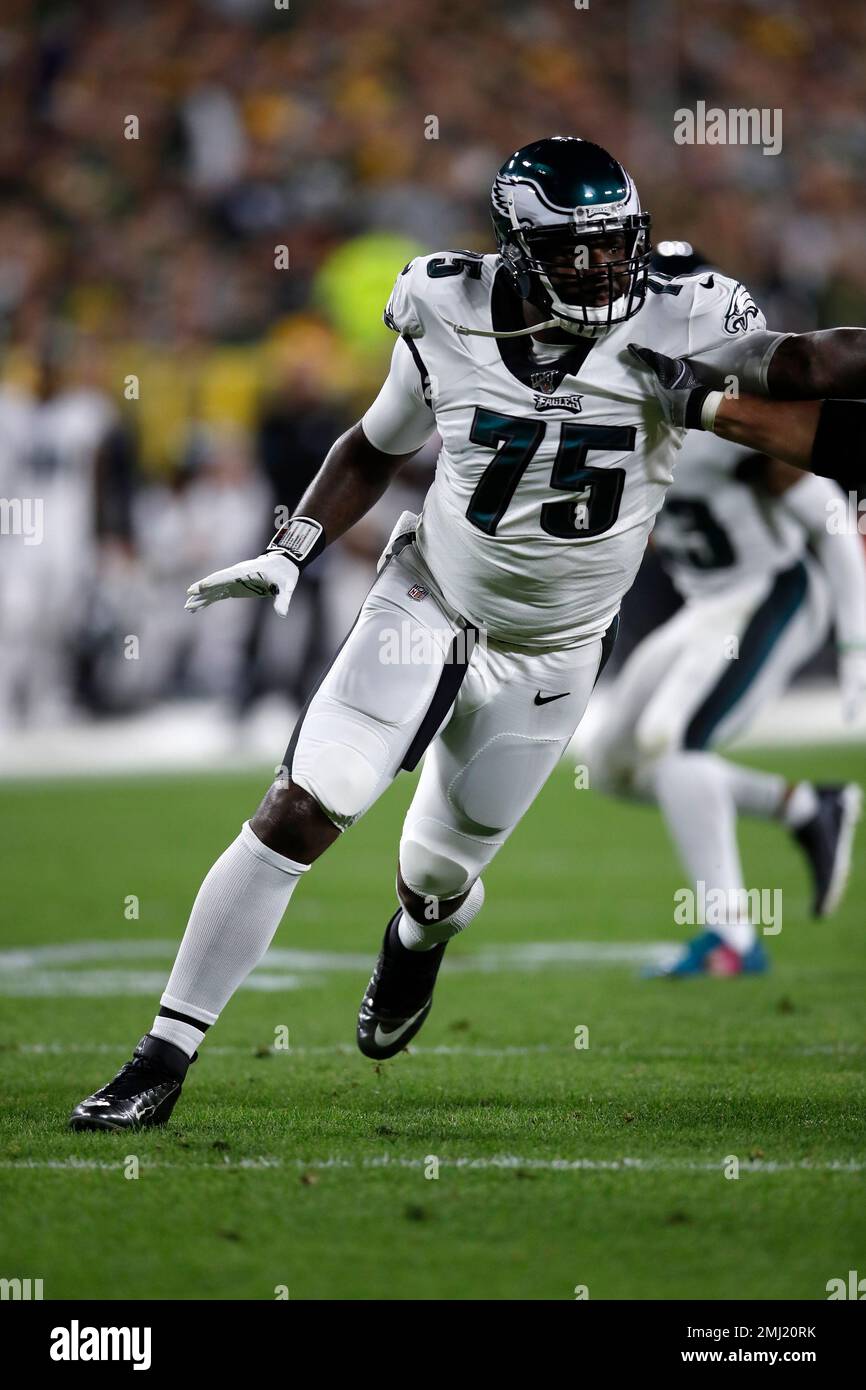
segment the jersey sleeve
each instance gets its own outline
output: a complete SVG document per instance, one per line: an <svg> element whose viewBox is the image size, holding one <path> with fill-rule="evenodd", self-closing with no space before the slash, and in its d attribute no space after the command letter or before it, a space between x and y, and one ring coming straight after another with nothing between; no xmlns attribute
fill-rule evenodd
<svg viewBox="0 0 866 1390"><path fill-rule="evenodd" d="M764 316L748 289L742 284L714 272L696 283L690 311L688 329L688 356L701 365L701 379L722 390L735 377L740 390L749 393L767 395L767 373L771 359L780 342L790 335L768 331Z"/></svg>
<svg viewBox="0 0 866 1390"><path fill-rule="evenodd" d="M397 334L411 338L423 337L424 329L416 300L415 287L417 260L412 260L404 267L397 279L383 314L383 319L387 327Z"/></svg>
<svg viewBox="0 0 866 1390"><path fill-rule="evenodd" d="M430 385L423 362L413 344L402 336L394 346L389 374L378 395L361 420L362 431L371 445L381 452L394 455L414 452L428 440L435 430L435 417L429 401Z"/></svg>

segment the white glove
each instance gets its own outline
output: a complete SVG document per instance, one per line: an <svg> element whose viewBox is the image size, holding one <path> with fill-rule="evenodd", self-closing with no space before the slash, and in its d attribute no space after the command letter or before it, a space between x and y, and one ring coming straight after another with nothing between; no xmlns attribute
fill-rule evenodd
<svg viewBox="0 0 866 1390"><path fill-rule="evenodd" d="M393 529L386 546L377 563L377 574L381 572L392 556L395 543L402 535L413 534L417 530L419 515L405 510L400 516Z"/></svg>
<svg viewBox="0 0 866 1390"><path fill-rule="evenodd" d="M851 724L860 720L866 706L866 645L847 648L842 646L838 655L838 675L842 704L842 712L845 723Z"/></svg>
<svg viewBox="0 0 866 1390"><path fill-rule="evenodd" d="M224 598L274 595L274 610L282 617L286 616L291 598L300 576L300 567L280 551L275 550L215 572L189 586L185 609L194 612Z"/></svg>

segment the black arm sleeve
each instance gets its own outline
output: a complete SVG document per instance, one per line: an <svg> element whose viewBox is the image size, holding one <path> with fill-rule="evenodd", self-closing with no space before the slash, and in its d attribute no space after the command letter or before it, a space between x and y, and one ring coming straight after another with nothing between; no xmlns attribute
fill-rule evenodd
<svg viewBox="0 0 866 1390"><path fill-rule="evenodd" d="M845 490L856 491L866 485L866 402L843 400L825 400L822 405L811 456L811 472L834 479Z"/></svg>

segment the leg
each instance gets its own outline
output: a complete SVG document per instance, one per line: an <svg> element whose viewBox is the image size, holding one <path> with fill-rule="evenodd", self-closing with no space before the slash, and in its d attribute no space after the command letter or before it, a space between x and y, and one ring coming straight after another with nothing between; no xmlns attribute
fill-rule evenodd
<svg viewBox="0 0 866 1390"><path fill-rule="evenodd" d="M651 798L652 794L636 776L644 756L637 737L638 726L653 697L692 639L692 626L687 607L683 607L670 619L645 637L630 655L615 679L598 696L602 714L593 721L596 708L594 704L586 723L593 726L582 752L588 764L590 788L607 794L640 800Z"/></svg>
<svg viewBox="0 0 866 1390"><path fill-rule="evenodd" d="M395 1055L417 1034L429 1013L435 981L448 940L468 925L483 905L482 874L537 795L566 748L587 704L601 661L601 642L579 649L533 657L488 650L472 663L450 722L430 748L404 826L399 855L398 889L401 905L387 926L381 954L359 1012L358 1043L364 1054L380 1060ZM534 697L541 691L562 692L563 698L539 705Z"/></svg>
<svg viewBox="0 0 866 1390"><path fill-rule="evenodd" d="M201 886L152 1032L143 1039L132 1062L110 1084L78 1106L71 1121L75 1128L125 1128L165 1122L171 1112L191 1058L226 1003L266 952L300 878L337 837L363 814L394 778L439 685L456 627L429 592L420 602L408 598L415 576L398 557L377 580L351 633L298 723L280 777L238 837L217 861ZM403 635L407 649L422 659L387 661Z"/></svg>
<svg viewBox="0 0 866 1390"><path fill-rule="evenodd" d="M192 1052L234 991L263 956L305 870L379 797L396 775L407 746L431 700L443 667L453 629L431 596L411 612L401 604L409 579L397 564L378 579L350 635L301 716L286 754L285 773L269 790L252 819L207 876L198 898L155 1025L156 1034ZM382 661L392 637L406 625L423 661Z"/></svg>
<svg viewBox="0 0 866 1390"><path fill-rule="evenodd" d="M638 783L657 799L688 875L721 905L712 920L712 930L701 934L674 968L676 973L691 973L696 969L734 973L744 968L763 968L763 958L745 890L736 837L736 819L739 809L769 816L809 815L810 787L789 788L784 779L731 765L710 749L740 734L762 705L777 698L827 629L826 597L823 584L801 564L773 578L757 593L746 592L715 604L695 604L696 637L663 682L638 725L637 741L645 756L635 775Z"/></svg>

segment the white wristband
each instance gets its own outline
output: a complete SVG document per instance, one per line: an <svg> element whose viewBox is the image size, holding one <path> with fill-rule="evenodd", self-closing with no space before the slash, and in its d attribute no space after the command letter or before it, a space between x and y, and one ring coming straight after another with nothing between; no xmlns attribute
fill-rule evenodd
<svg viewBox="0 0 866 1390"><path fill-rule="evenodd" d="M713 391L708 394L701 407L700 424L702 429L713 432L715 419L719 407L724 399L724 393L720 391Z"/></svg>

